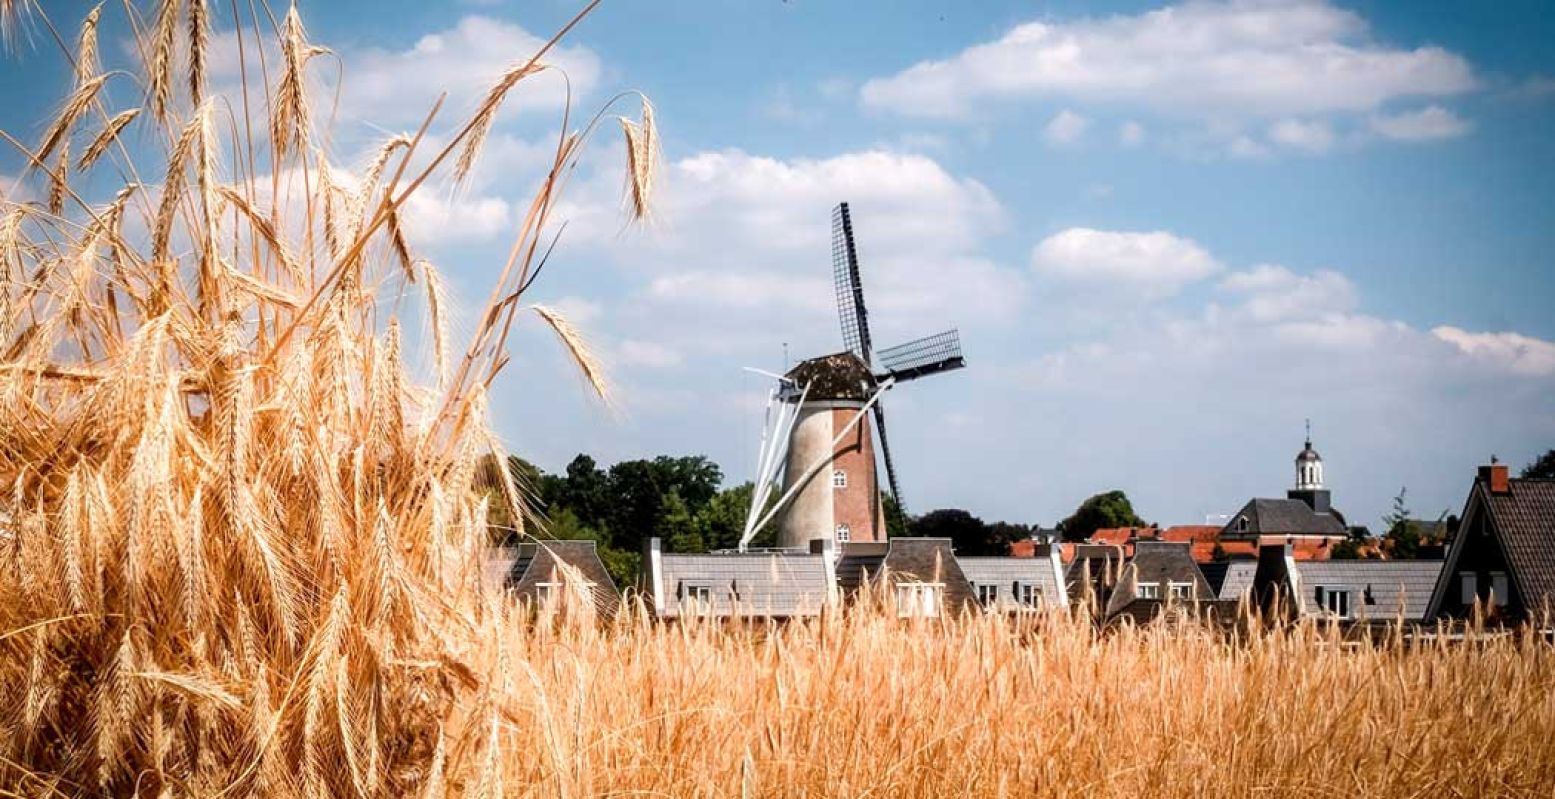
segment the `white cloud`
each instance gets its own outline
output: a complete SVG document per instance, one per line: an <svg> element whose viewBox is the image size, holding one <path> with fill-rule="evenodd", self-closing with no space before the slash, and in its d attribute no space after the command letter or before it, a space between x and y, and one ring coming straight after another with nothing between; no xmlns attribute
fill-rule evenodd
<svg viewBox="0 0 1555 799"><path fill-rule="evenodd" d="M1248 159L1257 159L1267 157L1270 153L1266 146L1245 135L1241 135L1232 139L1227 147L1227 151L1233 158Z"/></svg>
<svg viewBox="0 0 1555 799"><path fill-rule="evenodd" d="M1148 297L1169 296L1187 284L1206 278L1222 268L1219 262L1195 242L1164 231L1144 232L1105 231L1078 227L1067 229L1046 238L1033 249L1031 263L1037 273L1064 283L1085 286L1104 286L1126 289Z"/></svg>
<svg viewBox="0 0 1555 799"><path fill-rule="evenodd" d="M1524 375L1549 377L1555 375L1555 343L1511 332L1469 332L1453 326L1438 326L1431 331L1434 336L1454 346L1457 350L1479 362Z"/></svg>
<svg viewBox="0 0 1555 799"><path fill-rule="evenodd" d="M509 22L473 15L462 18L455 27L423 36L408 50L390 51L375 48L346 52L346 93L342 110L353 118L384 124L397 120L419 120L440 92L449 91L448 108L456 113L471 111L504 71L525 61L545 44L545 39ZM554 71L525 78L509 95L503 106L502 116L510 117L523 110L560 108L566 98L567 84ZM596 85L601 71L599 57L586 47L563 44L548 53L544 62L568 75L574 97L585 95Z"/></svg>
<svg viewBox="0 0 1555 799"><path fill-rule="evenodd" d="M1385 138L1408 141L1420 141L1453 138L1464 135L1470 131L1471 124L1454 113L1438 105L1432 105L1417 111L1386 115L1374 115L1370 121L1371 130Z"/></svg>
<svg viewBox="0 0 1555 799"><path fill-rule="evenodd" d="M1129 120L1120 125L1118 133L1119 143L1125 147L1138 147L1144 143L1146 136L1145 127L1137 121Z"/></svg>
<svg viewBox="0 0 1555 799"><path fill-rule="evenodd" d="M921 62L893 76L869 81L860 90L864 105L906 115L961 117L989 99L1059 97L1148 107L1172 115L1215 116L1225 114L1276 117L1373 110L1398 98L1451 96L1474 88L1477 81L1467 60L1434 45L1404 50L1370 41L1363 18L1321 2L1189 2L1136 15L1021 24L996 41L975 45L948 59Z"/></svg>
<svg viewBox="0 0 1555 799"><path fill-rule="evenodd" d="M1090 123L1087 118L1069 109L1064 109L1054 116L1044 128L1044 136L1049 143L1060 145L1066 145L1075 143L1084 135Z"/></svg>
<svg viewBox="0 0 1555 799"><path fill-rule="evenodd" d="M1268 139L1274 143L1315 154L1326 152L1334 143L1334 135L1328 123L1320 120L1281 119L1270 125Z"/></svg>
<svg viewBox="0 0 1555 799"><path fill-rule="evenodd" d="M472 112L500 75L510 67L521 64L545 44L545 39L509 22L478 15L464 16L454 27L424 35L406 50L388 50L376 47L344 48L339 51L344 70L338 117L345 122L377 126L414 128L429 111L441 92L449 94L439 117L463 119ZM550 51L543 63L555 68L523 79L507 96L498 120L510 120L523 111L560 109L566 100L567 84L561 73L570 79L574 100L589 93L598 82L602 69L598 56L586 46L562 44ZM237 108L241 66L236 34L228 29L211 35L208 76L219 93L227 94ZM318 114L326 113L333 98L334 69L316 59L310 68L313 102ZM259 56L248 42L249 71L259 69ZM267 45L265 57L275 65L274 45Z"/></svg>
<svg viewBox="0 0 1555 799"><path fill-rule="evenodd" d="M591 181L557 216L569 219L569 251L596 250L617 264L625 297L606 318L614 336L668 346L689 360L743 352L752 360L781 341L792 343L797 358L840 347L831 266L831 210L840 200L850 202L872 326L881 346L957 324L992 324L1013 319L1023 300L1026 280L1019 270L1003 267L977 254L984 239L1004 225L1004 211L984 185L954 175L926 155L873 148L825 159L775 159L733 150L703 152L666 164L655 227L622 233L615 208L619 181Z"/></svg>
<svg viewBox="0 0 1555 799"><path fill-rule="evenodd" d="M634 366L655 369L662 369L680 365L684 361L679 352L654 341L628 339L620 342L617 348L616 358L617 362L627 366Z"/></svg>
<svg viewBox="0 0 1555 799"><path fill-rule="evenodd" d="M1320 270L1308 275L1299 275L1280 265L1262 264L1245 271L1234 272L1221 281L1220 288L1241 296L1242 303L1238 310L1253 322L1263 323L1326 318L1353 310L1358 303L1355 287L1344 275L1332 270Z"/></svg>

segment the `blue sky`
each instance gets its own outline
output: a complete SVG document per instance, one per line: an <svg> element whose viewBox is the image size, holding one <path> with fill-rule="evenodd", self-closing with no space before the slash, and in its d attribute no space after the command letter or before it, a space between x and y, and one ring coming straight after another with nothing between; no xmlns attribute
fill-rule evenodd
<svg viewBox="0 0 1555 799"><path fill-rule="evenodd" d="M1494 453L1518 466L1555 443L1555 46L1555 18L1544 3L835 3L605 2L557 56L586 112L624 88L652 97L663 129L665 168L659 218L647 230L623 227L618 142L602 137L568 200L569 229L534 298L567 309L605 357L619 392L613 410L591 403L542 330L525 330L491 404L507 445L552 470L581 450L608 460L662 453L708 453L736 480L752 472L766 385L741 366L782 367L784 343L796 359L840 348L830 289L828 218L835 201L852 202L878 343L960 326L970 368L903 387L886 398L909 509L960 505L987 517L1051 524L1091 492L1122 487L1148 520L1192 524L1289 487L1305 417L1311 417L1337 507L1374 528L1401 485L1421 516L1460 508L1473 468ZM337 50L345 75L333 157L349 165L386 134L413 128L442 87L454 112L470 109L495 74L575 13L573 2L317 2L301 4L312 38ZM460 192L436 186L411 219L412 235L473 309L495 273L558 117L560 81L538 79L500 118L477 180ZM0 75L0 127L33 135L67 81L50 48L9 56ZM50 16L73 25L87 7L63 3ZM19 170L6 153L0 176Z"/></svg>

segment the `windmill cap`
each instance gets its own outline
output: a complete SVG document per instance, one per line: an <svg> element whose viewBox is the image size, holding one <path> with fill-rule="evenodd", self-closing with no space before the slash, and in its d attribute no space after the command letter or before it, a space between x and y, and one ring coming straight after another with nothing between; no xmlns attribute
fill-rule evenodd
<svg viewBox="0 0 1555 799"><path fill-rule="evenodd" d="M801 388L809 384L809 400L868 400L876 382L870 370L856 354L847 351L809 359L794 366L785 376Z"/></svg>

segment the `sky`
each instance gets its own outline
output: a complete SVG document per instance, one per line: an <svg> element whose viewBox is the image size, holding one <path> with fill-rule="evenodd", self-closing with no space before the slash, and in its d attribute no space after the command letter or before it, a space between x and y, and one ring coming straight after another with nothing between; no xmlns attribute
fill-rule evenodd
<svg viewBox="0 0 1555 799"><path fill-rule="evenodd" d="M476 176L466 187L434 186L410 208L411 243L441 267L466 309L478 308L502 263L558 129L570 86L575 127L600 108L636 117L636 90L653 100L664 154L655 218L645 227L625 223L620 133L603 127L561 208L568 225L532 299L565 310L603 357L616 391L610 407L593 400L546 330L521 329L490 405L505 445L553 472L584 451L604 463L659 454L708 454L734 482L754 473L769 380L753 372L842 349L831 285L829 218L837 201L850 202L875 340L882 346L957 326L969 366L896 388L884 398L907 509L964 507L985 518L1052 525L1093 492L1123 488L1145 519L1165 525L1197 523L1290 488L1307 418L1338 509L1374 530L1402 487L1419 517L1460 511L1475 467L1495 455L1517 468L1555 445L1555 24L1545 2L812 2L603 2L500 113ZM580 5L557 0L448 2L300 2L311 39L334 50L324 81L344 75L330 145L335 162L361 165L384 137L416 128L440 91L449 93L434 139L475 106L495 76L568 21ZM40 32L0 64L0 127L35 137L69 79ZM218 9L213 82L236 81L230 17ZM90 6L61 1L49 15L69 28ZM0 191L21 161L0 154ZM129 55L122 18L104 25Z"/></svg>

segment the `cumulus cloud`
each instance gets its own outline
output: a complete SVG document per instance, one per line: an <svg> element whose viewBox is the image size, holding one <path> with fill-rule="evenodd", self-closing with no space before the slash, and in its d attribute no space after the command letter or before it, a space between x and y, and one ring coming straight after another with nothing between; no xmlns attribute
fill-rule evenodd
<svg viewBox="0 0 1555 799"><path fill-rule="evenodd" d="M448 92L442 115L468 115L505 70L521 63L545 44L545 39L509 22L470 14L451 27L423 35L407 49L393 50L375 47L343 48L338 52L345 68L338 112L341 122L413 128L429 112L440 93ZM545 63L554 68L526 78L508 95L498 120L510 120L525 111L560 109L566 100L569 78L574 98L585 95L596 86L603 70L598 55L585 46L564 44L552 49ZM211 35L208 76L216 92L226 94L238 108L241 63L236 33L228 29ZM333 97L334 71L315 64L311 69L316 107L327 108ZM247 55L250 72L259 69L259 55L249 41ZM272 66L276 56L273 44L267 44L265 57Z"/></svg>
<svg viewBox="0 0 1555 799"><path fill-rule="evenodd" d="M1372 131L1386 138L1407 141L1421 141L1454 138L1467 134L1471 128L1471 124L1454 113L1438 105L1432 105L1420 110L1389 115L1376 115L1371 118L1370 125Z"/></svg>
<svg viewBox="0 0 1555 799"><path fill-rule="evenodd" d="M997 40L975 45L947 59L921 62L893 76L869 81L860 90L864 105L904 115L960 117L985 100L1059 97L1144 106L1169 114L1295 116L1341 111L1370 111L1398 98L1452 96L1476 87L1474 72L1465 58L1439 47L1397 48L1370 41L1364 18L1321 2L1189 2L1139 14L1019 25Z"/></svg>
<svg viewBox="0 0 1555 799"><path fill-rule="evenodd" d="M1463 354L1479 362L1524 375L1549 377L1555 375L1555 343L1511 332L1469 332L1453 326L1438 326L1430 332L1439 339L1450 344Z"/></svg>
<svg viewBox="0 0 1555 799"><path fill-rule="evenodd" d="M1312 153L1326 152L1334 143L1334 135L1328 123L1320 120L1281 119L1270 126L1268 139L1277 144Z"/></svg>
<svg viewBox="0 0 1555 799"><path fill-rule="evenodd" d="M1049 143L1060 145L1066 145L1075 143L1083 136L1089 127L1090 121L1085 117L1069 109L1064 109L1054 116L1044 128L1044 136Z"/></svg>
<svg viewBox="0 0 1555 799"><path fill-rule="evenodd" d="M1032 267L1039 274L1067 284L1127 289L1151 297L1167 296L1176 293L1182 286L1208 277L1221 269L1221 264L1195 241L1163 231L1145 232L1107 231L1076 226L1049 236L1036 245L1031 256Z"/></svg>
<svg viewBox="0 0 1555 799"><path fill-rule="evenodd" d="M1359 302L1352 282L1342 274L1331 270L1320 270L1308 275L1300 275L1280 265L1262 264L1228 275L1220 284L1221 288L1240 297L1241 303L1238 309L1254 322L1265 323L1309 319L1352 311Z"/></svg>

